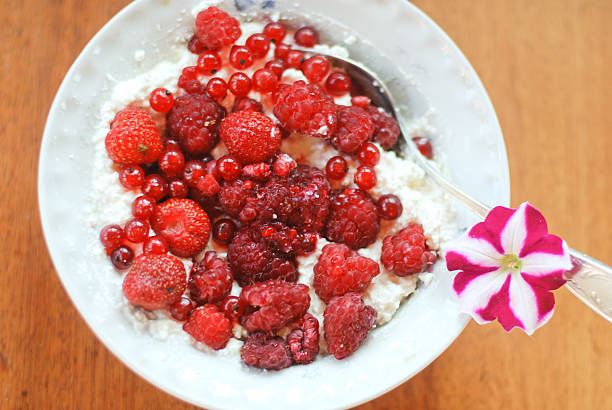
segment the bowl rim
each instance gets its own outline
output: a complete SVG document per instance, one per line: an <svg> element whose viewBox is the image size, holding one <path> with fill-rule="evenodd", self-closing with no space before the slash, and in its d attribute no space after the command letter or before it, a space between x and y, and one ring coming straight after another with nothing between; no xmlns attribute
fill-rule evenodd
<svg viewBox="0 0 612 410"><path fill-rule="evenodd" d="M114 345L100 327L95 325L87 310L83 308L81 301L77 301L69 290L67 283L67 276L60 273L57 268L58 264L52 251L53 247L49 240L51 228L47 212L49 199L41 188L44 172L50 159L46 153L52 143L49 134L49 128L59 109L57 102L59 98L69 86L69 81L88 54L94 48L97 41L109 30L113 23L132 11L148 0L135 0L121 9L98 30L83 48L66 73L54 97L46 120L39 152L37 184L38 208L45 242L54 268L66 293L89 328L109 351L121 362L137 375L159 389L190 404L210 406L201 401L196 404L191 398L169 385L159 383L142 371L140 364L133 360ZM451 47L451 51L456 55L465 66L471 75L477 80L475 87L480 89L484 93L486 104L484 108L494 121L493 125L494 129L501 137L500 142L504 160L501 166L508 188L507 199L509 204L510 192L510 176L508 162L507 151L500 124L491 100L480 78L470 63L452 39L426 14L411 2L400 0L392 0L402 3L416 13ZM376 395L349 402L345 405L331 408L353 407L367 402L383 395L399 386L431 364L456 340L468 324L471 318L467 315L463 315L461 329L456 336L415 370L400 380L379 391Z"/></svg>

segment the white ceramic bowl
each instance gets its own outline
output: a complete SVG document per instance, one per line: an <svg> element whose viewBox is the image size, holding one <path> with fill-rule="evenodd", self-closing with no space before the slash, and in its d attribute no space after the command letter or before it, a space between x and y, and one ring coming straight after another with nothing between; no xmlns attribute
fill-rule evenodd
<svg viewBox="0 0 612 410"><path fill-rule="evenodd" d="M101 29L85 48L67 74L52 105L43 138L39 169L39 199L43 229L54 264L64 286L78 309L94 332L113 353L135 372L165 391L189 402L209 408L345 408L371 399L398 385L425 367L446 349L465 327L468 317L457 312L450 288L451 276L439 263L432 285L420 290L404 304L390 323L372 332L363 346L351 357L341 362L326 356L307 366L295 366L280 372L262 372L246 368L237 362L202 353L187 344L170 345L135 330L112 300L99 295L119 292L116 281L107 282L94 274L109 261L91 256L86 245L98 240L84 222L92 176L91 138L102 104L110 95L109 77L126 80L164 60L164 50L193 27L193 18L189 11L200 3L195 0L141 0L130 4ZM466 191L485 203L507 205L509 201L509 177L503 138L492 106L475 72L451 40L426 16L410 3L400 0L304 0L298 14L307 14L323 28L323 37L334 38L351 30L360 40L366 40L372 46L348 46L354 58L379 67L383 77L391 81L394 88L404 90L403 107L409 115L435 108L431 121L440 133L434 137L437 152L445 155L449 171ZM296 6L296 1L242 0L221 4L227 11L235 11L235 4L256 10L264 3L269 13ZM460 225L467 226L474 221L459 210ZM145 50L145 60L137 63L133 57L136 50ZM325 25L329 18L339 24Z"/></svg>

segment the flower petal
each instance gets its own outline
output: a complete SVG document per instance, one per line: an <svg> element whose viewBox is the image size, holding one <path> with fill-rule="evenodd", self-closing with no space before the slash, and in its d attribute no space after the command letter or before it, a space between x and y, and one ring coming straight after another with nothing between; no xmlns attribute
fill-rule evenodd
<svg viewBox="0 0 612 410"><path fill-rule="evenodd" d="M500 290L504 284L508 275L497 270L491 272L482 274L471 278L464 287L461 293L458 294L459 302L461 311L468 313L479 323L484 323L491 320L479 314L483 306L487 306L491 300ZM461 272L456 276L460 277L465 272Z"/></svg>
<svg viewBox="0 0 612 410"><path fill-rule="evenodd" d="M462 255L468 261L470 265L475 265L481 267L499 267L500 261L503 256L497 250L487 238L473 236L472 231L479 225L484 225L480 222L468 232L457 239L449 243L444 247L447 253L456 253ZM460 264L458 265L452 262L450 266L447 258L447 266L449 270L466 269Z"/></svg>
<svg viewBox="0 0 612 410"><path fill-rule="evenodd" d="M521 275L513 275L509 289L509 307L522 324L521 328L530 336L536 329L546 323L552 315L554 306L554 298L551 292L543 288L531 286Z"/></svg>
<svg viewBox="0 0 612 410"><path fill-rule="evenodd" d="M508 220L510 219L515 212L515 210L501 206L497 206L490 211L481 227L477 226L482 224L475 225L472 229L473 230L478 227L477 232L484 238L486 237L489 241L497 250L502 255L506 253L502 245L500 234L506 225Z"/></svg>
<svg viewBox="0 0 612 410"><path fill-rule="evenodd" d="M523 204L517 208L507 222L500 234L501 243L505 254L511 254L518 255L523 247L527 238L527 232L525 218L526 220L525 211L525 206Z"/></svg>
<svg viewBox="0 0 612 410"><path fill-rule="evenodd" d="M473 264L464 256L453 251L454 252L447 252L446 255L447 268L450 270L462 269L454 278L453 287L456 293L460 295L463 291L470 281L483 274L497 270L498 268L494 266L490 267Z"/></svg>
<svg viewBox="0 0 612 410"><path fill-rule="evenodd" d="M510 331L514 327L523 327L522 322L518 319L510 308L509 303L509 288L511 280L511 275L507 275L506 279L498 293L492 296L486 307L476 312L479 315L486 321L491 321L497 319L502 326L506 331Z"/></svg>

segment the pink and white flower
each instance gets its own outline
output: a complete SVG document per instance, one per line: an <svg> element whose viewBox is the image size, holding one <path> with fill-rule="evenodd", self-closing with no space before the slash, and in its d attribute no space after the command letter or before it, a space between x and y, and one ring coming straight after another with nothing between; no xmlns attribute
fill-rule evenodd
<svg viewBox="0 0 612 410"><path fill-rule="evenodd" d="M475 225L467 232L446 247L446 261L449 271L459 270L454 279L453 287L459 299L461 310L471 315L478 323L482 324L497 319L507 332L517 326L530 335L551 318L554 308L554 297L551 291L565 284L563 273L572 267L567 245L564 240L554 235L549 234L546 222L542 214L528 203L523 203L516 209L496 207L491 210L484 221Z"/></svg>

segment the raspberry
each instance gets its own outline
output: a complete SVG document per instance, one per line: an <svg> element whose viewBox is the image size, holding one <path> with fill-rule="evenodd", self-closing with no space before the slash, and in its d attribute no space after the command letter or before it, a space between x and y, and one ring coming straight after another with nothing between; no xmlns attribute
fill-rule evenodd
<svg viewBox="0 0 612 410"><path fill-rule="evenodd" d="M239 179L232 181L225 181L221 182L221 186L218 197L220 205L227 214L234 217L238 217L247 202L247 199L253 195L252 186L252 182L250 183L251 187L250 189L243 179Z"/></svg>
<svg viewBox="0 0 612 410"><path fill-rule="evenodd" d="M294 229L280 222L270 222L272 223L263 224L259 226L261 234L265 242L269 244L273 249L286 253L294 252L299 255L305 255L315 251L317 239L317 234L308 233L300 234Z"/></svg>
<svg viewBox="0 0 612 410"><path fill-rule="evenodd" d="M367 192L357 189L348 188L336 194L332 199L329 216L326 227L326 237L329 241L344 243L355 250L366 246L374 242L379 231L380 227L379 219L376 206L372 199Z"/></svg>
<svg viewBox="0 0 612 410"><path fill-rule="evenodd" d="M287 210L279 209L277 211L280 220L303 231L310 232L320 232L324 226L329 211L331 192L331 187L324 173L319 169L305 165L300 165L292 170L287 177L290 193L289 202L290 206Z"/></svg>
<svg viewBox="0 0 612 410"><path fill-rule="evenodd" d="M327 95L319 86L311 84L307 84L303 81L296 81L293 85L281 84L278 89L277 99L273 110L274 114L284 127L291 131L298 132L309 135L326 138L330 137L336 131L337 123L336 111L334 102L331 96Z"/></svg>
<svg viewBox="0 0 612 410"><path fill-rule="evenodd" d="M128 107L118 112L115 117L110 126L110 130L105 139L105 144L108 155L114 162L121 164L139 164L156 162L161 154L163 146L162 139L150 114L138 108L132 107Z"/></svg>
<svg viewBox="0 0 612 410"><path fill-rule="evenodd" d="M300 364L306 364L311 363L319 352L319 321L312 315L306 312L306 315L297 323L295 327L287 336L287 341L293 357L294 362Z"/></svg>
<svg viewBox="0 0 612 410"><path fill-rule="evenodd" d="M326 307L324 313L324 333L327 344L327 351L339 360L346 358L356 351L359 346L366 337L370 329L374 327L377 315L376 310L370 306L364 305L361 295L354 293L347 293L345 295L333 298Z"/></svg>
<svg viewBox="0 0 612 410"><path fill-rule="evenodd" d="M183 330L189 334L197 341L205 344L215 350L219 350L224 348L229 340L232 336L232 324L228 318L213 305L206 305L192 310L187 321L183 326Z"/></svg>
<svg viewBox="0 0 612 410"><path fill-rule="evenodd" d="M188 94L176 98L173 106L167 114L167 121L170 134L177 139L186 153L195 156L208 153L218 142L218 132L221 121L226 115L226 110L210 97L204 94Z"/></svg>
<svg viewBox="0 0 612 410"><path fill-rule="evenodd" d="M296 161L292 157L284 153L280 153L277 157L273 164L273 171L277 176L284 177L288 175L292 169L294 169L297 165Z"/></svg>
<svg viewBox="0 0 612 410"><path fill-rule="evenodd" d="M423 229L421 225L416 223L411 223L394 235L387 235L383 240L381 256L381 261L385 268L398 276L405 276L423 271L424 267L435 262L436 258L435 252L429 250L425 242L425 238Z"/></svg>
<svg viewBox="0 0 612 410"><path fill-rule="evenodd" d="M281 279L290 282L296 282L298 274L293 255L284 253L274 249L262 236L259 227L255 226L243 228L235 233L228 248L227 258L233 273L237 282L242 286L271 279Z"/></svg>
<svg viewBox="0 0 612 410"><path fill-rule="evenodd" d="M177 258L171 255L143 254L135 259L130 270L124 278L122 289L123 293L130 303L150 310L166 308L180 299L186 287L186 272L183 263Z"/></svg>
<svg viewBox="0 0 612 410"><path fill-rule="evenodd" d="M201 177L195 187L201 192L203 196L211 197L218 193L220 189L220 186L217 180L210 174L206 174L205 176Z"/></svg>
<svg viewBox="0 0 612 410"><path fill-rule="evenodd" d="M201 43L207 48L214 51L233 43L240 37L241 31L239 21L215 7L210 7L198 13L196 20L196 33Z"/></svg>
<svg viewBox="0 0 612 410"><path fill-rule="evenodd" d="M249 336L241 349L241 357L246 365L262 369L271 370L280 370L289 367L292 363L291 352L289 346L281 337L269 335L263 332L256 332Z"/></svg>
<svg viewBox="0 0 612 410"><path fill-rule="evenodd" d="M371 259L360 255L355 251L343 244L329 244L324 247L316 265L314 267L314 273L313 286L317 294L323 301L328 302L334 297L343 295L349 292L362 292L368 287L372 279L380 273L380 269L378 263Z"/></svg>
<svg viewBox="0 0 612 410"><path fill-rule="evenodd" d="M243 288L240 297L244 302L246 314L241 319L242 324L249 332L278 330L304 316L309 308L310 302L309 289L307 285L290 283L280 280L268 280L268 281L251 285Z"/></svg>
<svg viewBox="0 0 612 410"><path fill-rule="evenodd" d="M182 257L188 257L200 252L204 249L208 241L210 232L210 222L207 214L194 200L188 199L170 199L157 206L151 219L151 225L154 231L165 239L168 243L170 251L176 255Z"/></svg>
<svg viewBox="0 0 612 410"><path fill-rule="evenodd" d="M246 178L253 179L263 182L268 181L272 174L272 170L270 165L264 162L262 162L255 164L249 164L242 168L242 176Z"/></svg>
<svg viewBox="0 0 612 410"><path fill-rule="evenodd" d="M349 154L354 154L358 152L363 143L367 142L372 136L374 132L374 123L370 114L365 110L359 107L353 106L346 106L336 105L337 110L338 126L336 131L332 136L331 141L333 146L339 150Z"/></svg>
<svg viewBox="0 0 612 410"><path fill-rule="evenodd" d="M208 251L202 261L193 264L190 274L189 283L190 296L197 302L201 304L208 303L216 303L222 300L229 295L232 287L233 279L231 271L225 260L218 257L215 251Z"/></svg>
<svg viewBox="0 0 612 410"><path fill-rule="evenodd" d="M270 118L258 112L250 111L238 111L227 116L221 125L220 132L221 138L227 147L228 151L237 158L244 165L266 161L279 151L281 142L281 134L279 129Z"/></svg>
<svg viewBox="0 0 612 410"><path fill-rule="evenodd" d="M397 142L400 132L399 126L396 120L389 113L382 111L375 107L371 106L367 110L372 116L374 122L375 130L374 128L373 140L377 142L386 150L390 150Z"/></svg>

